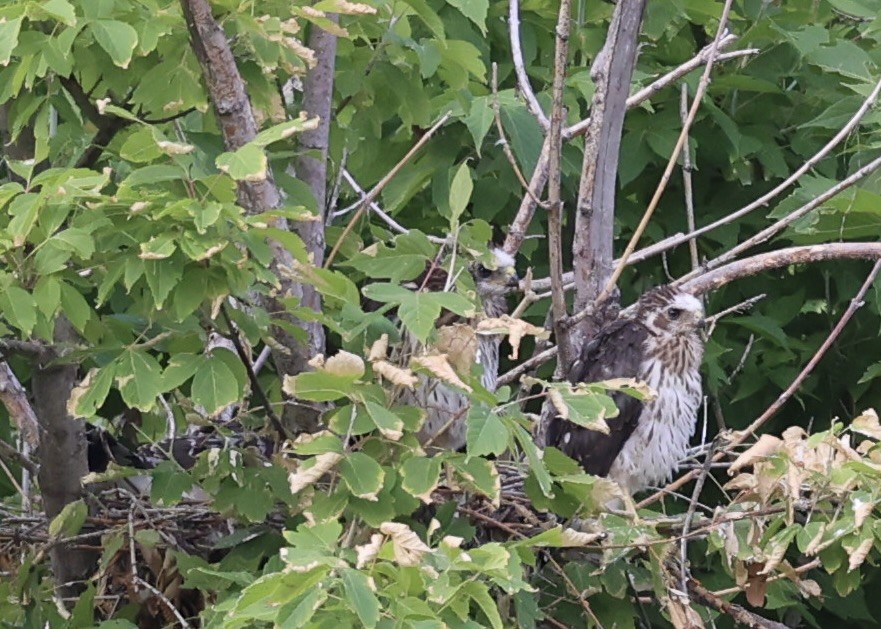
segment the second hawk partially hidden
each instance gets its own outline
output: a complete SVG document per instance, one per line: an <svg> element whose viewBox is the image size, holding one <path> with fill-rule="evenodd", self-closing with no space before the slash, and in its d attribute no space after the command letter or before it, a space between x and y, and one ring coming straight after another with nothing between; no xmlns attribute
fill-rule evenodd
<svg viewBox="0 0 881 629"><path fill-rule="evenodd" d="M694 295L665 286L648 291L637 303L634 309L601 329L593 340L586 345L570 376L570 381L590 383L617 378L634 378L649 385L657 397L645 402L620 392L612 394L620 414L609 420L609 434L579 426L559 417L552 418L547 429L546 445L555 447L580 463L587 473L609 477L618 482L627 492L634 493L667 480L686 452L695 429L698 410L702 402L702 387L699 371L705 347L698 331L704 324L704 307Z"/></svg>

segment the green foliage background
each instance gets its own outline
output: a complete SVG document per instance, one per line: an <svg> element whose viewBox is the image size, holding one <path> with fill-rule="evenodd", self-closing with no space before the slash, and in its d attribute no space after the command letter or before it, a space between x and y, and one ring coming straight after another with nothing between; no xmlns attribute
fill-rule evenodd
<svg viewBox="0 0 881 629"><path fill-rule="evenodd" d="M297 277L320 288L333 347L360 355L389 326L379 314L362 312L360 295L401 306L405 326L426 337L441 307L465 312L470 288L408 304L395 285L415 277L438 250L425 236L457 232L463 246L478 250L512 219L524 193L497 143L492 117L491 64L498 64L500 117L522 171L531 172L541 147L541 130L516 95L504 3L484 0L373 0L376 14L341 16L330 152L332 177L343 163L365 190L377 183L440 116L452 111L452 119L383 191L378 203L413 233L397 238L376 218L360 221L330 271L311 268L301 240L268 226L273 217L301 218L316 208L305 184L283 173L296 150L300 93L286 103L278 87L307 67L303 51L286 40L327 21L293 2L212 3L232 46L265 134L234 154L225 152L178 4L159 0L13 0L0 7L0 94L13 140L33 134L33 160L7 159L0 192L0 331L5 337L51 341L55 317L62 312L81 334L84 381L75 409L82 416L104 424L126 406L144 411L144 440L162 436L164 417L156 396L172 396L179 425L247 396L248 379L236 356L224 349L204 351L206 332L221 300L275 288L266 237L280 240L301 264ZM368 435L361 452L347 453L332 484L308 489L308 499L291 493L285 469L250 467L240 461L202 462L190 472L163 465L154 472L153 498L174 504L195 481L213 496L215 508L252 525L253 537L223 540L230 553L214 565L179 552L176 557L189 587L202 589L213 604L203 617L208 625L251 626L255 623L436 626L438 622L530 626L545 612L563 622L582 623L578 603L547 604L565 586L524 580L523 566L536 563L535 546L567 546L558 530L533 543L486 542L463 553L445 535L470 537L474 531L440 506L439 530L428 532L409 519L445 468L461 485L494 497L499 479L491 459L500 440L534 463L527 489L535 502L565 516L596 512L595 486L563 459L538 459L511 391L482 392L476 377L469 455L414 456L416 418L411 409L393 407L367 363L355 375L317 372L288 384L303 399L339 402L329 422L333 433L294 449L311 463L346 450L345 435ZM734 3L729 29L757 55L719 64L691 134L698 226L725 216L777 185L832 137L873 89L881 60L881 4L876 0L744 1ZM723 319L708 346L703 382L729 428L742 428L766 408L812 356L865 277L866 264L847 262L788 268L729 285L710 297L710 313L762 292L769 296L748 313ZM792 425L841 431L833 422L877 405L881 386L881 287L876 283L859 313L813 375L767 428L775 434ZM616 223L617 242L626 243L655 188L680 129L679 90L671 86L627 114L622 143ZM844 143L775 204L698 239L701 256L715 257L878 156L881 116L876 108ZM694 55L713 39L721 3L702 0L649 0L633 91ZM664 592L661 553L607 550L601 577L589 562L571 561L564 569L604 624L634 622L627 581ZM769 588L768 615L792 609L819 627L839 619L858 624L881 616L875 597L876 570L865 568L815 576L828 598L806 601L786 579ZM763 248L843 240L876 240L881 224L881 179L874 174L791 227ZM585 117L593 90L588 69L605 36L613 4L582 1L575 3L565 97L570 125ZM547 107L557 3L527 0L522 3L522 40L527 69ZM41 566L1 585L0 614L12 625L57 620ZM369 543L370 532L395 519L410 522L422 536L424 562L438 577L398 559L392 534L368 568L358 566L353 545ZM235 182L264 171L269 163L287 196L284 208L249 217L236 205ZM620 283L624 302L690 267L685 247L627 270ZM681 179L672 182L643 239L645 245L685 229ZM731 584L732 565L712 540L693 544L693 567L710 587ZM655 526L605 514L601 522L611 544L643 535L664 537ZM272 315L253 307L235 319L254 348L265 342ZM580 140L564 148L564 197L574 206L581 161ZM548 275L546 239L525 242L517 265ZM99 160L82 167L84 152L109 119L118 128ZM284 537L259 526L278 503L286 506ZM874 470L853 472L870 503L881 499ZM768 522L757 544L769 551L785 521ZM281 382L271 373L261 377L272 401L281 401ZM531 306L525 317L541 326L549 305ZM93 622L91 602L75 611L75 625ZM328 226L329 243L338 238L350 213ZM343 185L335 211L359 197ZM852 518L847 534L877 536ZM15 373L27 383L30 365L13 359ZM15 488L0 476L0 495L16 500ZM855 538L843 537L833 546L842 558ZM103 541L108 562L123 537ZM12 426L3 418L0 437L13 441ZM693 92L700 69L684 79ZM546 233L541 214L530 231ZM358 252L380 242L376 257ZM330 0L315 6L331 11L339 4Z"/></svg>

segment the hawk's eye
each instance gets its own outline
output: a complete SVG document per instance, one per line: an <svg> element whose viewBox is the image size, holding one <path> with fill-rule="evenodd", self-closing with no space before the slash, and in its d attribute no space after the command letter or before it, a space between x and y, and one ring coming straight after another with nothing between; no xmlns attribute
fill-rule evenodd
<svg viewBox="0 0 881 629"><path fill-rule="evenodd" d="M479 278L484 279L490 276L492 272L491 270L481 264L477 264L475 270L475 275Z"/></svg>
<svg viewBox="0 0 881 629"><path fill-rule="evenodd" d="M668 317L673 320L677 320L683 311L679 308L672 307L667 310Z"/></svg>

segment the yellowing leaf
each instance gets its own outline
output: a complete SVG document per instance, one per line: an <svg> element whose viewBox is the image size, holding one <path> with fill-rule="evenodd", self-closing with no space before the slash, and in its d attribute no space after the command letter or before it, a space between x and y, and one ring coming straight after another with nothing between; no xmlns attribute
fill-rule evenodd
<svg viewBox="0 0 881 629"><path fill-rule="evenodd" d="M341 350L337 354L327 359L323 367L323 370L334 375L358 378L364 375L365 369L364 360L357 355Z"/></svg>
<svg viewBox="0 0 881 629"><path fill-rule="evenodd" d="M739 455L732 464L728 471L729 476L733 476L737 471L745 467L749 466L774 454L780 449L783 441L777 437L766 434L761 436L755 444Z"/></svg>
<svg viewBox="0 0 881 629"><path fill-rule="evenodd" d="M384 360L379 360L373 363L374 372L387 380L393 384L413 389L418 383L418 377L412 371L398 367Z"/></svg>
<svg viewBox="0 0 881 629"><path fill-rule="evenodd" d="M388 352L389 338L388 334L383 334L380 338L373 343L368 353L367 361L373 362L385 359Z"/></svg>
<svg viewBox="0 0 881 629"><path fill-rule="evenodd" d="M332 469L342 459L342 455L334 452L329 452L316 456L313 460L313 465L306 467L307 463L302 464L298 470L289 475L289 481L291 493L294 494L311 485Z"/></svg>
<svg viewBox="0 0 881 629"><path fill-rule="evenodd" d="M879 418L875 410L870 408L865 411L859 416L853 419L850 428L851 430L867 436L877 440L881 440L881 423L879 423Z"/></svg>
<svg viewBox="0 0 881 629"><path fill-rule="evenodd" d="M434 355L428 355L418 356L411 359L411 364L419 368L426 370L439 379L469 392L473 391L471 387L462 381L450 364L445 354L436 354Z"/></svg>
<svg viewBox="0 0 881 629"><path fill-rule="evenodd" d="M431 550L406 524L391 522L381 523L380 531L391 538L395 559L401 566L410 567L420 565L423 556Z"/></svg>
<svg viewBox="0 0 881 629"><path fill-rule="evenodd" d="M356 564L356 568L360 570L374 559L378 554L385 538L382 534L376 533L371 536L370 542L355 547L357 557Z"/></svg>
<svg viewBox="0 0 881 629"><path fill-rule="evenodd" d="M437 339L435 347L439 353L446 354L450 364L457 372L465 374L470 373L471 366L475 364L478 347L475 331L471 326L464 324L454 324L447 326L443 326L437 329Z"/></svg>
<svg viewBox="0 0 881 629"><path fill-rule="evenodd" d="M851 571L859 567L865 560L874 543L874 537L870 537L862 540L862 542L849 554L848 571Z"/></svg>
<svg viewBox="0 0 881 629"><path fill-rule="evenodd" d="M508 335L512 350L510 357L512 359L517 359L519 355L519 347L523 337L527 335L532 335L539 339L545 339L549 337L549 331L541 327L529 323L523 320L514 318L506 314L498 318L490 318L482 320L478 323L477 330L479 334L499 334L503 333Z"/></svg>

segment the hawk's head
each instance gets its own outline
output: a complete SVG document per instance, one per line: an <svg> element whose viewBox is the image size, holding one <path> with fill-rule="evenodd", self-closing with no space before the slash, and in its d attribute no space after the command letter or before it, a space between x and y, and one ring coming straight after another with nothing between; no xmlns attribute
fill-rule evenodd
<svg viewBox="0 0 881 629"><path fill-rule="evenodd" d="M657 334L678 336L695 334L698 330L704 326L704 309L700 300L691 294L669 286L662 286L644 294L637 304L637 318L643 322L648 328Z"/></svg>
<svg viewBox="0 0 881 629"><path fill-rule="evenodd" d="M483 300L504 296L510 288L517 287L519 283L519 279L516 273L514 257L499 248L495 248L491 250L492 255L489 263L475 262L470 268L479 295Z"/></svg>

